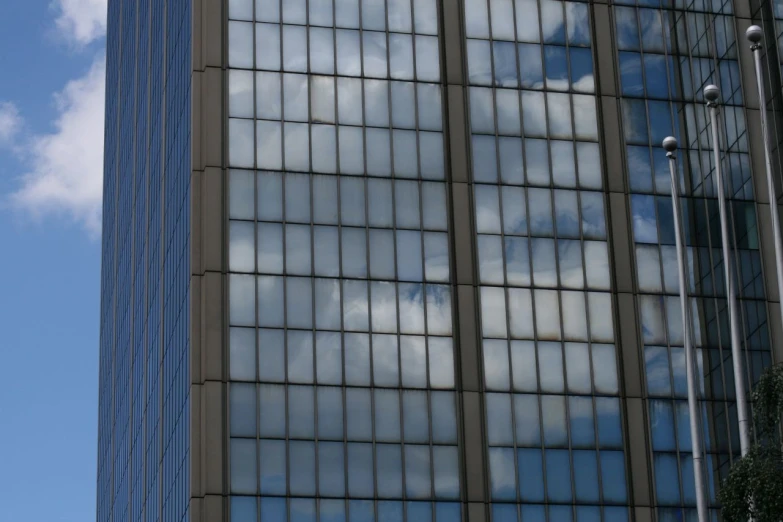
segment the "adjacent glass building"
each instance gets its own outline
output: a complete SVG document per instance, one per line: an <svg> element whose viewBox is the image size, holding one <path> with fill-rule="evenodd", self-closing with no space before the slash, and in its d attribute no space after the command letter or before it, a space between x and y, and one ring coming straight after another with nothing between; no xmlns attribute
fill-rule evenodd
<svg viewBox="0 0 783 522"><path fill-rule="evenodd" d="M392 0L109 0L101 322L97 520L101 522L668 522L696 520L668 168L660 143L667 134L678 136L694 327L711 512L719 520L715 493L739 449L709 117L701 92L711 82L721 87L720 129L747 378L750 383L783 354L760 129L759 110L769 110L777 142L783 137L779 35L783 3L746 1ZM742 34L753 22L765 26L767 100L757 100L752 58Z"/></svg>

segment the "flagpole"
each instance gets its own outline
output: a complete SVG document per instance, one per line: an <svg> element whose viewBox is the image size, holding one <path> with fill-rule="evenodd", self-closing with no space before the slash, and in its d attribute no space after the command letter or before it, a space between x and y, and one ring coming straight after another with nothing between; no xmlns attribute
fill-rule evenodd
<svg viewBox="0 0 783 522"><path fill-rule="evenodd" d="M750 43L750 48L754 57L756 77L759 99L759 109L763 138L767 184L775 252L778 292L779 297L783 299L783 243L781 239L779 217L777 205L777 193L772 171L766 108L766 101L761 62L761 42L763 38L763 31L758 25L752 25L746 31L746 37ZM781 324L783 324L783 305L780 309L781 315Z"/></svg>
<svg viewBox="0 0 783 522"><path fill-rule="evenodd" d="M746 455L750 447L749 426L746 397L743 358L740 341L739 324L733 279L726 205L724 193L724 184L722 180L717 118L718 110L718 101L720 94L718 87L714 85L709 85L704 88L704 96L710 110L715 171L715 185L718 201L723 260L724 266L731 341L731 349L734 375L741 453L742 457Z"/></svg>
<svg viewBox="0 0 783 522"><path fill-rule="evenodd" d="M709 517L705 490L701 427L696 382L696 365L694 361L690 312L688 300L688 282L686 268L686 260L682 226L675 152L677 148L677 139L670 136L663 140L662 145L669 160L669 166L671 182L671 192L679 284L679 292L682 320L682 328L684 343L690 428L695 488L698 518L699 522L708 522Z"/></svg>

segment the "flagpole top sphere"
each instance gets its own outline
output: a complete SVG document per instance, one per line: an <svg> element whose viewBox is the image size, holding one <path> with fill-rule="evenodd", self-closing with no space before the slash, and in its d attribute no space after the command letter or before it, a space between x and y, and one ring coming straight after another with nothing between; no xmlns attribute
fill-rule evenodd
<svg viewBox="0 0 783 522"><path fill-rule="evenodd" d="M747 40L753 44L757 44L761 41L763 34L762 28L757 25L753 25L747 28L745 33Z"/></svg>
<svg viewBox="0 0 783 522"><path fill-rule="evenodd" d="M712 103L716 102L719 98L720 94L719 88L715 85L712 84L705 87L703 91L704 97L708 102Z"/></svg>
<svg viewBox="0 0 783 522"><path fill-rule="evenodd" d="M667 153L675 152L677 148L678 144L676 138L672 136L668 136L663 140L662 145L664 149Z"/></svg>

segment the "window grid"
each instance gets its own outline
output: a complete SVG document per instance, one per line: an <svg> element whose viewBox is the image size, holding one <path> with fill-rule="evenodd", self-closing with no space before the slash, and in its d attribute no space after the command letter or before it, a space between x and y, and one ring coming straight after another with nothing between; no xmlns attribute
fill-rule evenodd
<svg viewBox="0 0 783 522"><path fill-rule="evenodd" d="M230 295L232 299L231 341L232 419L254 419L255 431L232 427L232 446L258 452L260 467L243 471L241 453L232 472L232 520L373 520L375 516L442 522L460 521L458 466L451 302L443 123L436 3L430 0L398 1L277 2L232 0L229 6L230 167ZM322 414L313 397L342 396L343 432L321 432ZM283 489L265 488L264 448L284 445ZM283 390L285 416L279 419L240 402L243 393L260 400L264 389ZM352 397L365 397L378 407L360 418L372 428L358 439L347 431ZM442 418L445 399L452 412L439 422L454 434L444 439L434 424L411 435L410 407L414 418ZM364 472L352 477L350 452L366 453ZM390 466L400 483L389 489L383 466ZM343 487L334 489L323 473L344 477ZM321 457L341 453L344 465L321 461ZM388 409L400 412L398 422L378 414ZM280 51L276 55L252 53L261 46ZM270 435L267 427L284 429ZM284 493L298 498L273 498Z"/></svg>
<svg viewBox="0 0 783 522"><path fill-rule="evenodd" d="M739 454L731 359L727 347L728 327L716 201L711 152L710 115L701 98L700 89L711 82L720 86L725 105L721 105L721 130L726 143L723 160L728 164L729 205L736 245L739 293L744 322L748 364L752 361L754 374L763 366L768 349L765 311L757 312L764 298L748 152L732 18L700 13L647 9L615 6L620 64L640 63L653 51L661 54L668 63L662 73L670 79L665 86L655 84L655 76L641 70L636 77L627 69L621 74L624 122L636 253L639 314L641 318L655 481L656 500L660 520L694 515L695 500L684 370L683 336L678 294L667 159L659 144L666 135L685 136L680 140L680 190L690 197L683 198L690 283L692 328L700 378L701 407L711 504L715 506L715 482L726 476L732 454ZM663 38L651 38L643 19L662 18ZM669 117L662 119L654 115L665 111Z"/></svg>
<svg viewBox="0 0 783 522"><path fill-rule="evenodd" d="M616 362L611 301L608 264L602 175L599 158L588 5L574 2L541 1L465 0L475 218L478 240L483 366L486 404L493 520L568 520L574 516L608 520L626 520L625 462L620 429L614 446L605 446L602 457L596 443L587 446L572 437L581 432L563 427L564 440L552 447L545 439L546 427L542 417L552 411L548 404L562 403L563 418L571 418L572 403L587 406L588 418L597 419L595 401L620 401L606 397L591 398L591 394L617 395ZM579 481L577 460L585 458L593 462L600 494L581 496L585 481ZM530 497L520 466L540 477L542 491ZM525 424L512 404L528 402L538 418ZM601 458L616 458L611 482L599 472ZM606 369L597 382L590 378L597 355ZM534 425L539 437L522 441L517 432L524 425L528 433ZM586 373L576 379L572 359L576 354ZM516 460L529 454L541 461L530 468ZM548 491L559 482L566 485L567 495ZM568 462L566 468L554 466L549 457ZM588 507L601 501L618 506ZM590 438L597 440L594 419ZM572 379L581 385L564 385Z"/></svg>

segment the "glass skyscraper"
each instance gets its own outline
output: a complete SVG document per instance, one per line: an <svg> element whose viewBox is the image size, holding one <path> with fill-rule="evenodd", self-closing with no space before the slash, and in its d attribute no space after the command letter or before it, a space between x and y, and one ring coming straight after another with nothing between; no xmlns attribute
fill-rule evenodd
<svg viewBox="0 0 783 522"><path fill-rule="evenodd" d="M781 184L783 130L782 67L783 0L682 0L109 0L102 273L97 521L108 522L691 522L696 512L668 164L660 142L669 134L679 138L678 154L711 516L718 521L717 488L740 453L710 129L702 89L713 82L722 90L719 122L746 377L750 386L767 365L783 359L779 306L758 111L770 112L777 184ZM754 22L764 27L766 100L757 100L752 56L742 34Z"/></svg>

